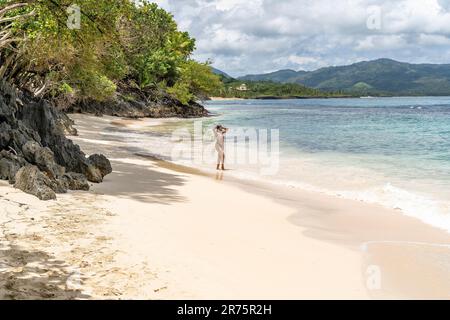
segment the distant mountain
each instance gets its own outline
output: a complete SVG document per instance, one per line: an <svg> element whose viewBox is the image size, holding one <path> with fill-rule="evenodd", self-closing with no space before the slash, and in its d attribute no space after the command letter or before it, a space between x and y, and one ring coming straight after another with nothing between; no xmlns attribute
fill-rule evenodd
<svg viewBox="0 0 450 320"><path fill-rule="evenodd" d="M377 59L379 60L361 62L346 66L328 67L308 72L303 71L283 70L267 74L253 75L248 75L237 79L247 81L272 81L284 83L298 83L309 87L326 91L340 91L351 93L373 95L450 95L450 64L412 64L400 62L389 59Z"/></svg>
<svg viewBox="0 0 450 320"><path fill-rule="evenodd" d="M258 75L249 75L242 77L238 78L241 80L250 81L269 81L285 83L290 82L296 82L294 81L287 81L287 79L290 79L295 78L307 72L303 71L296 71L288 69L285 70L282 70L266 74Z"/></svg>
<svg viewBox="0 0 450 320"><path fill-rule="evenodd" d="M234 78L230 76L226 73L220 70L213 67L211 67L213 73L227 79L232 79Z"/></svg>

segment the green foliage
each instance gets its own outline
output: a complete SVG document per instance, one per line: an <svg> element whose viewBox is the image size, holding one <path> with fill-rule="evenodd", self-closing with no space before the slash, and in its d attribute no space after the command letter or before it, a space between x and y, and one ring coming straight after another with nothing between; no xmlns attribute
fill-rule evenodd
<svg viewBox="0 0 450 320"><path fill-rule="evenodd" d="M239 81L232 79L226 82L225 80L222 88L215 92L215 95L222 97L251 99L254 98L266 98L270 97L277 98L288 98L311 97L338 97L342 95L335 93L327 93L316 89L312 89L298 84L290 83L285 84L268 81ZM245 83L246 90L241 90L241 85Z"/></svg>
<svg viewBox="0 0 450 320"><path fill-rule="evenodd" d="M103 101L111 98L116 91L117 87L113 81L112 81L104 75L98 73L93 70L82 70L76 79L78 80L78 88L80 91L80 97L87 99L91 99L99 101Z"/></svg>
<svg viewBox="0 0 450 320"><path fill-rule="evenodd" d="M179 75L179 68L189 57L195 47L195 41L185 32L181 32L177 30L177 26L171 14L160 8L156 4L144 2L141 6L133 8L128 19L122 19L122 25L120 31L121 39L131 70L131 74L142 88L164 82L173 87Z"/></svg>
<svg viewBox="0 0 450 320"><path fill-rule="evenodd" d="M179 82L177 82L173 87L167 88L167 92L171 94L175 97L181 102L186 105L187 104L194 98L194 95L189 91L189 87L187 83Z"/></svg>
<svg viewBox="0 0 450 320"><path fill-rule="evenodd" d="M120 48L113 43L116 36L116 26L119 18L129 10L130 2L125 0L112 1L102 0L81 0L76 3L81 9L81 24L79 29L68 27L70 8L73 4L73 0L31 0L26 7L20 8L20 14L33 13L29 18L15 21L12 30L16 38L23 38L16 45L17 56L15 62L10 64L16 66L9 75L10 80L18 85L46 89L37 91L44 95L54 97L61 94L69 94L64 90L59 90L60 84L66 84L72 88L71 95L76 94L80 99L93 97L103 99L112 95L113 82L118 80L126 75L127 69Z"/></svg>
<svg viewBox="0 0 450 320"><path fill-rule="evenodd" d="M309 72L301 71L297 72L290 70L284 70L268 74L246 76L239 79L241 81L260 81L271 80L283 83L298 83L310 87L330 92L340 91L354 95L386 95L390 96L395 95L450 95L450 65L446 64L439 65L435 64L414 64L404 63L388 59L379 59L377 60L360 62L348 66L328 67Z"/></svg>
<svg viewBox="0 0 450 320"><path fill-rule="evenodd" d="M181 66L180 75L179 79L173 87L168 89L168 92L171 93L183 103L185 104L197 97L203 98L213 93L222 88L222 83L220 77L212 73L209 63L199 63L193 60L189 60Z"/></svg>
<svg viewBox="0 0 450 320"><path fill-rule="evenodd" d="M73 88L68 84L64 82L59 86L59 90L58 91L63 94L73 94L74 92Z"/></svg>
<svg viewBox="0 0 450 320"><path fill-rule="evenodd" d="M38 93L51 98L61 95L69 95L78 99L106 100L115 96L118 82L131 81L143 89L147 87L163 87L186 103L206 93L219 84L207 65L194 62L190 58L195 46L195 40L186 32L179 31L172 15L149 1L141 1L138 6L134 0L80 0L75 3L81 8L81 24L79 29L68 28L67 24L69 17L68 8L74 4L73 0L28 0L28 5L16 8L7 14L18 16L27 15L26 19L18 19L12 22L11 31L15 38L21 41L15 41L12 48L0 48L0 59L6 60L7 54L15 53L9 64L2 67L5 77L22 87L32 88ZM18 1L12 0L0 0L0 9Z"/></svg>

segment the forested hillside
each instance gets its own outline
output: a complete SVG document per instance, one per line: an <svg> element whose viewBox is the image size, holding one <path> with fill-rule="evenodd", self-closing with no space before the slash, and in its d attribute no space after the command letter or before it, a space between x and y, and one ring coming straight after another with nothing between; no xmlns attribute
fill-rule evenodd
<svg viewBox="0 0 450 320"><path fill-rule="evenodd" d="M317 89L327 91L342 91L349 94L366 95L450 95L450 64L412 64L400 62L388 59L379 59L372 61L365 61L346 66L328 67L309 72L286 70L267 74L253 75L248 75L238 79L242 81L274 81L282 83L296 83Z"/></svg>
<svg viewBox="0 0 450 320"><path fill-rule="evenodd" d="M342 97L343 94L336 92L327 92L311 88L295 83L279 83L272 81L245 81L245 82L227 78L222 79L224 83L223 87L216 91L215 95L220 97L233 98L256 99L267 99L271 98L276 99L300 98L329 97Z"/></svg>
<svg viewBox="0 0 450 320"><path fill-rule="evenodd" d="M0 24L1 28L0 57L1 65L0 76L20 88L31 91L35 96L55 101L59 107L67 107L88 101L102 101L113 100L122 95L122 101L156 100L160 98L167 98L166 93L177 99L185 105L217 88L220 84L218 77L213 74L206 63L200 63L190 58L195 48L195 40L186 32L179 31L172 15L151 2L143 1L138 7L132 0L80 0L75 4L70 0L40 0L34 1L0 0ZM145 99L138 95L146 91Z"/></svg>

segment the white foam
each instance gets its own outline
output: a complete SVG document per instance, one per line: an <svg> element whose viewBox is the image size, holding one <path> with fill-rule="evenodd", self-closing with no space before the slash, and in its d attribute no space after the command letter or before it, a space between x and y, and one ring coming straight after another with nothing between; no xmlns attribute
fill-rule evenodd
<svg viewBox="0 0 450 320"><path fill-rule="evenodd" d="M265 177L258 174L259 170L254 168L241 166L237 169L226 173L239 179L255 181L261 181L266 183L320 193L341 198L380 205L389 209L394 209L408 216L416 218L425 223L446 231L450 233L450 201L435 198L432 193L425 194L398 187L390 183L384 183L385 179L375 179L371 172L366 172L361 168L327 168L333 170L328 170L319 164L317 168L309 166L301 168L309 173L320 175L310 181L328 182L334 179L327 179L334 176L336 180L345 181L350 178L348 172L352 173L357 182L363 184L356 190L346 190L345 185L335 186L328 185L322 186L305 182L300 176L292 179L292 174L283 176ZM171 151L173 144L169 137L154 136L146 134L134 133L128 135L128 144L147 150L151 150L153 156L179 164L197 168L209 172L211 164L197 164L187 159L171 160ZM315 160L310 158L305 165L314 165ZM285 166L290 170L301 165L297 161L295 166ZM340 169L344 170L341 177L338 176ZM378 183L378 186L369 186L369 183Z"/></svg>
<svg viewBox="0 0 450 320"><path fill-rule="evenodd" d="M241 172L233 174L235 177L246 180L259 181L275 185L298 189L313 192L324 194L350 200L365 202L366 203L380 205L388 209L393 209L398 211L407 216L415 218L434 227L444 230L450 233L450 202L435 198L431 195L426 195L396 187L389 183L377 187L373 187L357 191L339 190L332 190L306 183L299 181L276 179L265 179L249 172Z"/></svg>
<svg viewBox="0 0 450 320"><path fill-rule="evenodd" d="M374 188L357 192L342 192L343 197L375 204L379 204L390 209L396 209L408 216L413 217L433 226L450 232L450 203L436 199L431 195L423 195L396 187L389 183L378 188Z"/></svg>

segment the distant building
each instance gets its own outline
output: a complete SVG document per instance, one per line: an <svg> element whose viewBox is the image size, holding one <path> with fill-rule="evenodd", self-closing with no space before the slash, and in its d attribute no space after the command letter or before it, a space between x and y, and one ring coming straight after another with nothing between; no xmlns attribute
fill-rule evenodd
<svg viewBox="0 0 450 320"><path fill-rule="evenodd" d="M248 91L247 85L244 83L245 84L241 84L238 88L237 86L236 90L241 91Z"/></svg>

